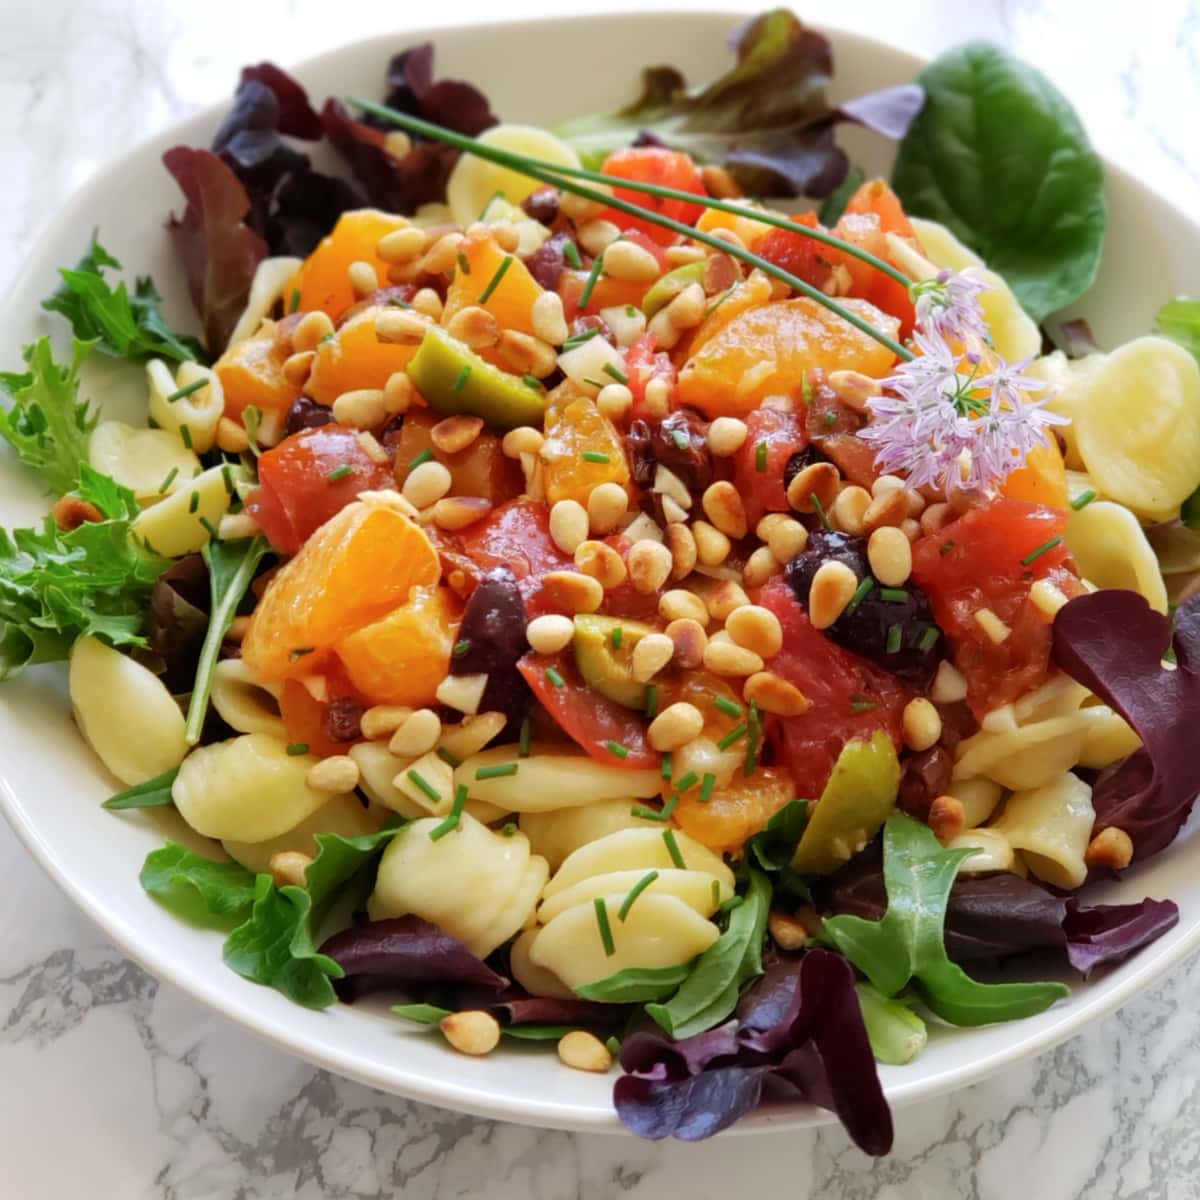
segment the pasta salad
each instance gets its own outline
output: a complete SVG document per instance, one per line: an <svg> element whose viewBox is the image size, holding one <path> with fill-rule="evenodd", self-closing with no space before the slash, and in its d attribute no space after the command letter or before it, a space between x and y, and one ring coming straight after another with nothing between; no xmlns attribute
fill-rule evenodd
<svg viewBox="0 0 1200 1200"><path fill-rule="evenodd" d="M75 335L65 359L46 337L26 348L26 371L0 375L0 434L56 496L43 527L0 533L0 673L65 661L77 726L121 790L106 807L177 833L143 863L140 883L156 902L224 933L227 966L314 1009L387 992L396 1019L482 1057L506 1040L551 1042L565 1067L615 1075L615 1110L635 1134L698 1140L772 1100L804 1100L832 1109L865 1152L887 1153L893 1129L875 1064L907 1064L925 1047L928 1018L968 1027L1036 1015L1068 994L1064 978L1110 967L1172 927L1179 914L1169 898L1097 905L1087 891L1173 843L1200 788L1187 734L1200 706L1200 301L1171 299L1148 334L1106 351L1083 322L1046 320L1084 295L1100 263L1105 223L1102 171L1075 114L1047 80L988 45L949 51L912 84L832 105L829 43L780 9L738 31L732 71L701 90L657 66L632 105L547 128L501 122L471 83L434 78L431 46L402 51L389 64L385 102L333 98L316 111L299 83L268 62L247 68L210 149L176 146L163 157L184 198L169 226L200 317L201 338L171 328L150 279L119 283L120 263L96 239L45 304ZM144 363L145 423L108 419L87 374L97 356ZM844 121L900 141L892 181L864 177L835 141ZM299 146L328 137L351 177L321 175Z"/></svg>

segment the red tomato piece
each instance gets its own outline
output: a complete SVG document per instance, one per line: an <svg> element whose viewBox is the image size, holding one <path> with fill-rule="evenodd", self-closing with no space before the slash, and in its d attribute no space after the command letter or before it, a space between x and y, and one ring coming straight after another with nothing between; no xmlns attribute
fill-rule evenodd
<svg viewBox="0 0 1200 1200"><path fill-rule="evenodd" d="M850 741L870 738L878 729L885 729L899 748L901 741L901 713L911 694L896 677L836 644L814 628L786 582L776 577L762 588L756 602L770 609L779 619L783 629L783 648L767 662L767 668L797 686L809 699L813 706L801 716L776 719L768 728L768 737L774 741L778 760L792 772L798 797L819 798L841 749Z"/></svg>
<svg viewBox="0 0 1200 1200"><path fill-rule="evenodd" d="M334 424L299 431L259 457L259 487L251 495L246 506L273 545L288 555L296 554L310 535L363 491L393 487L392 467L375 463L361 447L356 430Z"/></svg>
<svg viewBox="0 0 1200 1200"><path fill-rule="evenodd" d="M829 282L835 267L844 262L847 256L838 250L804 234L779 228L773 228L757 245L756 252L776 265L822 290ZM808 212L792 217L794 223L814 229L824 230L815 213Z"/></svg>
<svg viewBox="0 0 1200 1200"><path fill-rule="evenodd" d="M611 765L621 765L631 768L658 767L660 756L650 748L646 738L647 722L636 713L599 694L584 682L569 652L561 652L551 656L530 654L518 661L518 668L542 706L565 732L591 757ZM618 743L630 751L624 759L618 759L608 748L608 742ZM561 686L551 680L550 670L556 670Z"/></svg>
<svg viewBox="0 0 1200 1200"><path fill-rule="evenodd" d="M607 158L602 167L603 174L693 193L699 197L707 196L698 168L689 155L659 147L636 147L615 152ZM688 225L694 225L703 211L703 206L676 199L664 199L617 186L613 191L616 198ZM677 235L647 220L636 218L615 209L608 209L604 216L623 229L640 231L658 245L672 245L677 239Z"/></svg>
<svg viewBox="0 0 1200 1200"><path fill-rule="evenodd" d="M657 421L661 415L652 417L647 413L645 397L648 383L653 379L662 379L668 384L673 395L678 371L667 352L656 351L656 340L654 334L648 332L632 344L626 354L626 367L629 378L628 385L633 395L632 419Z"/></svg>
<svg viewBox="0 0 1200 1200"><path fill-rule="evenodd" d="M1067 513L1016 499L1001 498L964 515L940 532L920 539L913 547L913 577L931 599L935 618L954 646L954 662L968 681L968 701L977 718L1039 685L1050 672L1051 622L1028 598L1034 580L1049 578L1070 597L1083 590L1064 542ZM1012 632L997 645L975 617L983 609L991 610Z"/></svg>
<svg viewBox="0 0 1200 1200"><path fill-rule="evenodd" d="M733 457L733 483L742 498L749 524L752 529L766 512L789 512L784 481L785 469L792 456L806 448L809 438L801 415L760 408L745 417L748 433L745 441Z"/></svg>

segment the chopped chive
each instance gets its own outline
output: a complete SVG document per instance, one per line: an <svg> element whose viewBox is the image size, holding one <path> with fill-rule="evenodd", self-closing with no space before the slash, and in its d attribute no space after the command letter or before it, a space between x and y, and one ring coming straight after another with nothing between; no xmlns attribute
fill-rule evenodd
<svg viewBox="0 0 1200 1200"><path fill-rule="evenodd" d="M613 363L606 363L602 368L604 372L619 383L623 384L627 384L629 379L628 375ZM678 431L676 431L676 439L678 445Z"/></svg>
<svg viewBox="0 0 1200 1200"><path fill-rule="evenodd" d="M726 915L741 907L745 902L745 897L738 895L734 895L720 906L720 912Z"/></svg>
<svg viewBox="0 0 1200 1200"><path fill-rule="evenodd" d="M586 377L584 377L583 382L598 389L602 389L606 386L606 382Z"/></svg>
<svg viewBox="0 0 1200 1200"><path fill-rule="evenodd" d="M667 821L672 817L680 799L680 795L676 792L671 795L661 810L659 816L662 821Z"/></svg>
<svg viewBox="0 0 1200 1200"><path fill-rule="evenodd" d="M824 507L818 495L815 492L810 494L810 500L823 528L827 531L832 529Z"/></svg>
<svg viewBox="0 0 1200 1200"><path fill-rule="evenodd" d="M672 861L677 868L682 870L686 869L686 862L682 853L678 845L673 831L669 829L663 832L662 837Z"/></svg>
<svg viewBox="0 0 1200 1200"><path fill-rule="evenodd" d="M720 897L720 885L717 879L713 878L711 882L711 896L714 909L719 907L721 902Z"/></svg>
<svg viewBox="0 0 1200 1200"><path fill-rule="evenodd" d="M433 451L429 448L426 448L413 458L409 463L409 470L414 470L419 466L434 459Z"/></svg>
<svg viewBox="0 0 1200 1200"><path fill-rule="evenodd" d="M596 451L588 450L582 452L581 457L586 461L594 463L609 463L610 457L607 453Z"/></svg>
<svg viewBox="0 0 1200 1200"><path fill-rule="evenodd" d="M606 956L612 956L615 952L615 945L609 920L606 902L603 897L595 897L594 902L594 909L602 943Z"/></svg>
<svg viewBox="0 0 1200 1200"><path fill-rule="evenodd" d="M950 539L941 546L938 553L942 556L949 554L956 544L954 540Z"/></svg>
<svg viewBox="0 0 1200 1200"><path fill-rule="evenodd" d="M885 601L896 603L903 603L907 601L909 597L909 593L904 589L898 588L885 588L880 589L880 598Z"/></svg>
<svg viewBox="0 0 1200 1200"><path fill-rule="evenodd" d="M507 822L500 830L501 836L508 838L513 837L518 831L518 825L513 822Z"/></svg>
<svg viewBox="0 0 1200 1200"><path fill-rule="evenodd" d="M328 472L327 479L331 481L338 481L352 474L354 470L353 466L349 464L343 464Z"/></svg>
<svg viewBox="0 0 1200 1200"><path fill-rule="evenodd" d="M526 374L522 376L522 381L529 387L535 390L541 390L543 386L541 381L535 376L531 374Z"/></svg>
<svg viewBox="0 0 1200 1200"><path fill-rule="evenodd" d="M456 394L460 394L466 386L471 376L471 366L469 363L463 365L456 378L453 385L453 390Z"/></svg>
<svg viewBox="0 0 1200 1200"><path fill-rule="evenodd" d="M807 369L801 371L801 392L802 400L806 407L810 404L813 397L813 391Z"/></svg>
<svg viewBox="0 0 1200 1200"><path fill-rule="evenodd" d="M709 316L727 299L734 289L731 287L718 295L706 308L704 312L705 317Z"/></svg>
<svg viewBox="0 0 1200 1200"><path fill-rule="evenodd" d="M179 472L177 467L173 467L164 479L158 490L161 493L166 493L174 481L178 477Z"/></svg>
<svg viewBox="0 0 1200 1200"><path fill-rule="evenodd" d="M699 797L700 803L708 803L712 800L712 795L715 785L715 775L711 773L705 773Z"/></svg>
<svg viewBox="0 0 1200 1200"><path fill-rule="evenodd" d="M623 628L618 625L613 628L610 635L611 643L614 649L620 649L623 639Z"/></svg>
<svg viewBox="0 0 1200 1200"><path fill-rule="evenodd" d="M530 757L532 728L530 719L527 715L523 720L521 724L518 747L518 757Z"/></svg>
<svg viewBox="0 0 1200 1200"><path fill-rule="evenodd" d="M624 923L628 914L638 897L659 878L659 871L651 870L636 883L625 898L618 911L618 919Z"/></svg>
<svg viewBox="0 0 1200 1200"><path fill-rule="evenodd" d="M645 699L644 710L646 717L653 718L658 714L658 687L654 684L648 684L645 690Z"/></svg>
<svg viewBox="0 0 1200 1200"><path fill-rule="evenodd" d="M743 770L743 775L747 778L751 777L756 769L759 748L761 740L762 727L758 709L755 703L751 702L749 708L749 728Z"/></svg>
<svg viewBox="0 0 1200 1200"><path fill-rule="evenodd" d="M661 767L661 778L668 781L672 778L673 766L673 760L671 752L666 752L662 754Z"/></svg>
<svg viewBox="0 0 1200 1200"><path fill-rule="evenodd" d="M689 771L685 775L675 782L675 788L681 793L686 791L693 787L700 779L694 771Z"/></svg>
<svg viewBox="0 0 1200 1200"><path fill-rule="evenodd" d="M580 312L586 311L601 272L603 261L602 256L595 259L592 266L579 299L578 306Z"/></svg>
<svg viewBox="0 0 1200 1200"><path fill-rule="evenodd" d="M593 327L572 335L563 342L562 347L563 351L573 349L599 335L599 327Z"/></svg>
<svg viewBox="0 0 1200 1200"><path fill-rule="evenodd" d="M457 255L457 260L459 269L463 275L469 275L471 271L470 263L465 253L460 250Z"/></svg>
<svg viewBox="0 0 1200 1200"><path fill-rule="evenodd" d="M625 307L625 315L630 318L636 318L639 311L633 304L627 304Z"/></svg>
<svg viewBox="0 0 1200 1200"><path fill-rule="evenodd" d="M300 289L294 288L291 293L289 301L289 313L294 313L298 311L301 303L301 294Z"/></svg>
<svg viewBox="0 0 1200 1200"><path fill-rule="evenodd" d="M436 803L440 802L441 798L440 794L424 777L420 772L410 769L407 773L407 778L431 800Z"/></svg>
<svg viewBox="0 0 1200 1200"><path fill-rule="evenodd" d="M455 643L453 647L453 655L457 657L461 656L466 653L471 648L471 643L469 639L464 639Z"/></svg>
<svg viewBox="0 0 1200 1200"><path fill-rule="evenodd" d="M336 336L334 331L327 333L319 340L318 345L335 340ZM409 307L406 302L393 300L388 303L398 306Z"/></svg>
<svg viewBox="0 0 1200 1200"><path fill-rule="evenodd" d="M760 442L756 445L755 454L756 470L761 473L767 472L767 444L764 442Z"/></svg>
<svg viewBox="0 0 1200 1200"><path fill-rule="evenodd" d="M726 696L718 695L714 702L716 707L725 714L735 717L742 717L744 709L734 701Z"/></svg>
<svg viewBox="0 0 1200 1200"><path fill-rule="evenodd" d="M396 297L392 297L386 302L388 306L404 309L410 309L412 306L409 301ZM336 336L333 332L325 335L321 340L322 342L333 338Z"/></svg>
<svg viewBox="0 0 1200 1200"><path fill-rule="evenodd" d="M606 1048L615 1060L618 1056L621 1049L621 1040L614 1035L609 1037L604 1043Z"/></svg>
<svg viewBox="0 0 1200 1200"><path fill-rule="evenodd" d="M1060 535L1052 538L1043 543L1021 559L1021 563L1027 566L1033 563L1037 559L1055 548L1063 542L1063 537Z"/></svg>
<svg viewBox="0 0 1200 1200"><path fill-rule="evenodd" d="M927 651L933 647L937 640L939 635L938 629L934 626L928 626L922 633L917 642L917 648L923 652Z"/></svg>
<svg viewBox="0 0 1200 1200"><path fill-rule="evenodd" d="M220 541L219 531L207 517L201 516L199 520L200 525L204 528L209 535L212 541Z"/></svg>
<svg viewBox="0 0 1200 1200"><path fill-rule="evenodd" d="M172 403L187 397L195 393L204 387L208 385L208 379L202 378L176 390L167 396L167 402Z"/></svg>
<svg viewBox="0 0 1200 1200"><path fill-rule="evenodd" d="M452 769L457 768L460 764L460 760L451 752L446 747L442 746L437 748L436 752L437 756L449 765Z"/></svg>
<svg viewBox="0 0 1200 1200"><path fill-rule="evenodd" d="M504 258L491 279L478 299L477 304L484 305L496 290L513 262L513 257L510 253Z"/></svg>
<svg viewBox="0 0 1200 1200"><path fill-rule="evenodd" d="M229 463L224 463L221 469L222 477L227 492L230 497L234 496L236 492L236 487L233 478L231 467Z"/></svg>
<svg viewBox="0 0 1200 1200"><path fill-rule="evenodd" d="M562 675L556 668L551 667L546 670L546 677L552 685L557 688L563 687L565 682Z"/></svg>
<svg viewBox="0 0 1200 1200"><path fill-rule="evenodd" d="M606 747L610 753L622 760L628 757L629 751L625 746L620 743L613 740L606 741Z"/></svg>
<svg viewBox="0 0 1200 1200"><path fill-rule="evenodd" d="M575 269L582 269L583 264L578 247L574 241L567 241L563 247L563 255L565 260Z"/></svg>
<svg viewBox="0 0 1200 1200"><path fill-rule="evenodd" d="M889 654L897 653L900 649L902 644L902 627L898 624L893 624L888 629L885 647L885 652Z"/></svg>
<svg viewBox="0 0 1200 1200"><path fill-rule="evenodd" d="M843 611L843 615L851 614L874 588L875 582L872 577L868 576L861 581Z"/></svg>
<svg viewBox="0 0 1200 1200"><path fill-rule="evenodd" d="M199 492L193 491L190 497L189 506L188 510L190 515L196 513L199 507Z"/></svg>
<svg viewBox="0 0 1200 1200"><path fill-rule="evenodd" d="M193 441L190 429L187 424L182 424L179 429L180 437L184 444L189 450L193 449Z"/></svg>
<svg viewBox="0 0 1200 1200"><path fill-rule="evenodd" d="M294 648L290 651L288 656L291 663L297 662L305 656L314 652L315 647L310 646Z"/></svg>
<svg viewBox="0 0 1200 1200"><path fill-rule="evenodd" d="M831 430L837 423L837 412L830 410L824 413L822 418L824 426L827 430Z"/></svg>
<svg viewBox="0 0 1200 1200"><path fill-rule="evenodd" d="M718 743L718 749L722 750L726 750L730 748L746 734L748 730L748 726L746 722L742 722L722 738Z"/></svg>
<svg viewBox="0 0 1200 1200"><path fill-rule="evenodd" d="M1097 498L1097 493L1092 489L1088 489L1070 501L1070 507L1074 510L1079 511L1085 507Z"/></svg>
<svg viewBox="0 0 1200 1200"><path fill-rule="evenodd" d="M468 796L468 787L461 783L456 789L451 808L445 819L430 832L430 840L437 841L458 828L461 822L461 818ZM417 773L409 771L410 778ZM433 799L440 799L435 794Z"/></svg>
<svg viewBox="0 0 1200 1200"><path fill-rule="evenodd" d="M286 754L293 757L305 755L309 752L309 743L292 743L286 746Z"/></svg>
<svg viewBox="0 0 1200 1200"><path fill-rule="evenodd" d="M850 708L852 713L859 714L875 710L877 705L866 697L859 693L854 693L851 697L851 701Z"/></svg>
<svg viewBox="0 0 1200 1200"><path fill-rule="evenodd" d="M518 772L519 764L514 762L479 767L476 771L475 776L476 781L483 781L488 779L515 776Z"/></svg>
<svg viewBox="0 0 1200 1200"><path fill-rule="evenodd" d="M682 430L678 429L672 431L672 438L677 448L684 451L690 450L691 443L688 434Z"/></svg>

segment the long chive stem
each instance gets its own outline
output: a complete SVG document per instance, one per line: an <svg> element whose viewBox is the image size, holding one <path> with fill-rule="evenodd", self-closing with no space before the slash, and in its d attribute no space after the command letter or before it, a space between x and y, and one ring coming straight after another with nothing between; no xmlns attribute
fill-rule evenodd
<svg viewBox="0 0 1200 1200"><path fill-rule="evenodd" d="M399 126L516 171L531 178L656 225L709 246L757 268L817 302L906 361L915 357L909 350L811 284L762 257L691 226L616 197L578 184L567 184L566 178L581 178L655 195L697 203L697 195L623 179L615 180L599 173L564 167L489 146L435 124L370 101L349 96L346 103ZM829 244L871 264L908 288L913 281L882 260L837 237L783 218L762 221ZM756 221L769 215L722 202L709 205Z"/></svg>

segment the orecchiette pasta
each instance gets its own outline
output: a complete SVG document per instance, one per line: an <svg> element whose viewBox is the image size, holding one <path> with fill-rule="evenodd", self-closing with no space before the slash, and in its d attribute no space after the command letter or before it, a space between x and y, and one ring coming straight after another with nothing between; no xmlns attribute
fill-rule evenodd
<svg viewBox="0 0 1200 1200"><path fill-rule="evenodd" d="M1083 577L1099 588L1128 588L1143 595L1152 608L1165 614L1167 610L1167 591L1154 552L1138 519L1128 508L1110 501L1096 500L1070 515L1066 538Z"/></svg>
<svg viewBox="0 0 1200 1200"><path fill-rule="evenodd" d="M329 794L309 788L305 776L318 760L310 754L292 755L282 740L263 733L252 733L194 750L183 762L172 789L172 798L180 814L197 832L216 839L250 843L264 842L288 832L330 801Z"/></svg>
<svg viewBox="0 0 1200 1200"><path fill-rule="evenodd" d="M264 259L255 271L246 306L230 336L229 345L232 346L252 335L258 330L264 318L268 317L276 305L283 297L285 291L302 263L300 259L286 256L279 256Z"/></svg>
<svg viewBox="0 0 1200 1200"><path fill-rule="evenodd" d="M493 832L465 813L457 830L435 841L430 835L441 823L435 818L422 818L405 827L389 844L380 862L375 888L368 905L369 915L376 920L412 913L434 923L482 958L515 934L533 918L537 900L550 871L544 859L530 853L529 842L519 831L507 837Z"/></svg>
<svg viewBox="0 0 1200 1200"><path fill-rule="evenodd" d="M1105 705L1093 705L1081 709L1080 717L1085 721L1087 730L1084 745L1079 757L1079 765L1087 768L1100 769L1112 765L1135 751L1141 744L1139 737L1121 716Z"/></svg>
<svg viewBox="0 0 1200 1200"><path fill-rule="evenodd" d="M560 913L577 904L591 905L596 897L612 894L627 895L647 874L648 870L638 867L633 869L613 870L584 879L546 898L538 910L538 919L544 926ZM710 917L718 905L732 897L732 887L704 871L662 868L643 894L653 891L673 895L704 916Z"/></svg>
<svg viewBox="0 0 1200 1200"><path fill-rule="evenodd" d="M1004 789L997 783L987 778L960 779L952 784L953 796L963 805L966 828L971 829L983 824L995 810L1003 797Z"/></svg>
<svg viewBox="0 0 1200 1200"><path fill-rule="evenodd" d="M146 365L149 390L149 415L156 425L180 439L184 436L181 431L185 426L192 448L200 454L210 450L214 444L218 423L224 411L224 391L219 376L211 369L194 362L183 362L174 373L165 361L153 358ZM200 389L172 400L174 394L202 382Z"/></svg>
<svg viewBox="0 0 1200 1200"><path fill-rule="evenodd" d="M268 871L271 858L279 852L297 851L314 857L316 853L315 834L337 834L348 838L366 835L377 831L380 826L377 814L365 809L354 794L342 794L334 797L290 830L268 841L253 843L225 840L222 845L229 856L248 869L259 873Z"/></svg>
<svg viewBox="0 0 1200 1200"><path fill-rule="evenodd" d="M263 683L245 661L239 657L221 660L214 671L210 700L218 714L237 733L266 733L283 740L284 728L279 708L277 687Z"/></svg>
<svg viewBox="0 0 1200 1200"><path fill-rule="evenodd" d="M1086 879L1087 869L1084 859L1095 818L1091 788L1074 774L1064 772L1058 779L1034 789L1016 792L1007 799L1002 815L988 828L1004 837L1014 849L1020 851L1024 861L1035 876L1055 886L1068 889L1079 887Z"/></svg>
<svg viewBox="0 0 1200 1200"><path fill-rule="evenodd" d="M635 828L662 830L660 824L632 815L633 799L626 798L596 802L583 806L546 811L522 813L519 820L521 830L528 836L534 851L546 858L552 871L556 871L570 854L581 847L620 830Z"/></svg>
<svg viewBox="0 0 1200 1200"><path fill-rule="evenodd" d="M521 933L510 946L509 964L512 977L532 995L555 999L574 999L576 994L550 971L533 963L529 957L529 949L538 932L535 927Z"/></svg>
<svg viewBox="0 0 1200 1200"><path fill-rule="evenodd" d="M133 493L141 504L151 504L177 490L185 489L202 468L198 456L186 447L176 433L164 429L136 428L118 421L101 421L93 431L88 447L89 464L97 471L110 476Z"/></svg>
<svg viewBox="0 0 1200 1200"><path fill-rule="evenodd" d="M231 479L236 485L238 474L237 468L215 466L188 480L166 497L140 513L133 523L133 534L162 554L175 558L201 549L210 538L209 526L215 528L230 507L232 497L229 488Z"/></svg>
<svg viewBox="0 0 1200 1200"><path fill-rule="evenodd" d="M129 786L156 777L180 763L186 753L185 720L180 708L160 679L145 667L91 636L77 640L71 652L68 678L70 695L77 723L90 746L114 776Z"/></svg>
<svg viewBox="0 0 1200 1200"><path fill-rule="evenodd" d="M1087 721L1075 713L1026 724L1005 732L981 731L960 743L954 770L954 779L972 779L978 776L986 777L1012 790L1030 790L1052 782L1077 763L1087 735Z"/></svg>
<svg viewBox="0 0 1200 1200"><path fill-rule="evenodd" d="M1048 355L1040 358L1030 366L1029 373L1047 384L1045 395L1048 409L1071 419L1071 424L1057 427L1056 433L1065 443L1065 459L1067 467L1074 472L1086 473L1086 468L1078 449L1075 436L1074 416L1087 402L1087 389L1095 375L1103 368L1106 358L1103 354L1091 354L1079 359L1068 359L1062 351L1055 351Z"/></svg>
<svg viewBox="0 0 1200 1200"><path fill-rule="evenodd" d="M971 829L947 842L948 849L972 848L977 852L964 859L959 868L959 873L964 875L979 874L997 871L1012 871L1015 864L1015 854L1012 846L1004 835L994 828Z"/></svg>

